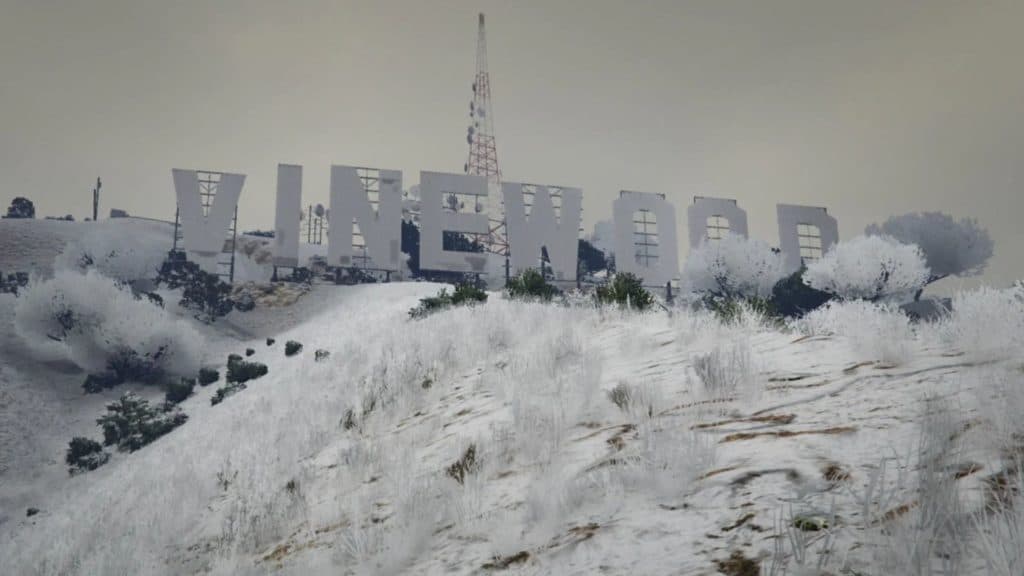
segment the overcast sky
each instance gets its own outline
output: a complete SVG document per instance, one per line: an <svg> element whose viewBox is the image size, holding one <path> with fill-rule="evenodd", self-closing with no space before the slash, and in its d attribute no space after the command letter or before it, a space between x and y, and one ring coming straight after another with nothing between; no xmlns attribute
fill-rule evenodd
<svg viewBox="0 0 1024 576"><path fill-rule="evenodd" d="M579 186L584 190L585 226L610 216L611 202L621 188L664 193L677 206L680 238L686 238L685 208L694 195L733 197L749 212L751 235L778 244L774 207L777 202L824 205L838 218L842 239L891 214L928 209L975 217L993 233L996 252L986 280L999 285L1024 275L1024 135L1023 2L764 0L736 1L480 1L0 0L0 204L22 194L35 201L39 215L89 215L95 176L103 177L102 213L114 206L142 216L174 218L173 167L247 173L240 209L240 228L272 228L276 164L297 163L305 166L304 201L327 203L330 163L402 169L406 188L418 181L419 170L460 172L468 154L465 136L475 57L477 11L485 11L499 159L505 179Z"/></svg>

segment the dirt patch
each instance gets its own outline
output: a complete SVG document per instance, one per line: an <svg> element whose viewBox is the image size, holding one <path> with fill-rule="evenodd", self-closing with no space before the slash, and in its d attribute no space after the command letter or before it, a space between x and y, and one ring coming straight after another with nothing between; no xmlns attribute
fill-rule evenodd
<svg viewBox="0 0 1024 576"><path fill-rule="evenodd" d="M796 418L796 414L778 414L775 415L751 416L753 417L731 419L708 423L702 423L692 426L692 429L704 429L739 423L762 423L784 425L792 423Z"/></svg>
<svg viewBox="0 0 1024 576"><path fill-rule="evenodd" d="M957 480L962 479L982 470L984 466L980 464L972 462L965 462L957 466L953 476Z"/></svg>
<svg viewBox="0 0 1024 576"><path fill-rule="evenodd" d="M787 479L794 482L800 480L800 474L796 469L790 468L783 468L781 469L772 469L757 471L750 471L732 480L729 484L734 487L740 487L744 486L753 480L765 475L772 474L785 474Z"/></svg>
<svg viewBox="0 0 1024 576"><path fill-rule="evenodd" d="M722 439L721 443L753 439L759 437L766 437L787 438L806 435L838 435L856 432L858 428L846 426L848 427L835 427L817 430L793 431L748 432L729 434Z"/></svg>
<svg viewBox="0 0 1024 576"><path fill-rule="evenodd" d="M507 569L513 565L525 563L530 557L530 553L525 550L513 555L504 557L496 557L490 562L486 563L481 567L485 570L502 570Z"/></svg>
<svg viewBox="0 0 1024 576"><path fill-rule="evenodd" d="M873 524L886 523L894 520L903 516L919 504L916 500L909 503L902 504L891 509L885 512L880 518L873 522Z"/></svg>
<svg viewBox="0 0 1024 576"><path fill-rule="evenodd" d="M724 473L736 470L740 466L730 466L711 470L697 478L698 480L702 480Z"/></svg>
<svg viewBox="0 0 1024 576"><path fill-rule="evenodd" d="M478 466L476 455L476 449L475 444L470 444L460 459L449 466L446 470L447 475L457 481L460 485L464 484L466 475L476 471Z"/></svg>
<svg viewBox="0 0 1024 576"><path fill-rule="evenodd" d="M611 437L606 440L606 443L612 447L616 451L620 451L625 447L626 439L626 435L635 431L636 427L632 424L627 424L622 426L621 426L619 431Z"/></svg>
<svg viewBox="0 0 1024 576"><path fill-rule="evenodd" d="M837 484L848 480L852 477L849 472L836 463L832 462L827 464L822 471L822 475L825 480L833 484Z"/></svg>
<svg viewBox="0 0 1024 576"><path fill-rule="evenodd" d="M724 532L728 532L738 528L742 526L755 517L755 513L748 513L740 518L735 522L731 525L722 528L721 531Z"/></svg>
<svg viewBox="0 0 1024 576"><path fill-rule="evenodd" d="M860 368L866 366L870 366L874 364L874 361L863 361L843 369L843 374L851 374L855 372Z"/></svg>
<svg viewBox="0 0 1024 576"><path fill-rule="evenodd" d="M758 561L746 557L742 551L737 550L732 552L729 558L725 560L716 561L716 565L719 572L728 576L760 576L760 566Z"/></svg>

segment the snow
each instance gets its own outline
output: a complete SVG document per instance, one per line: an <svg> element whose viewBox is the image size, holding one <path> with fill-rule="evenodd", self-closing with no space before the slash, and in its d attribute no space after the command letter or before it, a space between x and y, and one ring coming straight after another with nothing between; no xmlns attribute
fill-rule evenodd
<svg viewBox="0 0 1024 576"><path fill-rule="evenodd" d="M875 518L890 510L860 499L884 456L902 455L902 471L909 476L927 397L956 406L952 423L963 445L948 464L978 463L982 469L955 481L972 494L1001 466L996 439L1010 433L1016 418L995 416L1023 403L993 401L1022 379L1020 347L971 347L971 318L949 318L946 324L884 334L885 321L844 322L840 311L806 331L748 320L725 326L706 314L679 309L649 313L512 302L493 292L487 304L410 321L406 311L441 286L422 282L349 286L318 285L288 306L264 306L199 329L205 337L204 364L222 368L227 354L253 348L270 373L215 407L208 402L218 384L202 389L181 405L190 418L185 425L134 454L120 454L96 471L68 478L62 453L72 435L98 436L94 422L104 403L127 387L95 397L79 391L83 375L69 366L35 363L12 334L13 296L0 295L0 573L53 574L476 574L493 564L512 574L715 574L716 563L737 550L768 565L780 523L789 513L835 511L843 528L835 533L835 573L844 560L862 572L872 567L877 536L860 521L865 509ZM1021 338L1019 299L978 293L975 315L991 319L990 306L1003 309L1000 335ZM461 484L445 472L472 444L478 461ZM705 386L694 366L709 362L729 387ZM885 347L862 344L872 332L876 339L899 338L900 355L884 356ZM305 344L300 356L285 358L282 345L290 338ZM832 463L851 476L836 484L822 475ZM618 386L633 400L621 410L608 396ZM912 499L894 487L893 508ZM332 353L326 361L314 361L315 349ZM29 505L42 511L26 518Z"/></svg>

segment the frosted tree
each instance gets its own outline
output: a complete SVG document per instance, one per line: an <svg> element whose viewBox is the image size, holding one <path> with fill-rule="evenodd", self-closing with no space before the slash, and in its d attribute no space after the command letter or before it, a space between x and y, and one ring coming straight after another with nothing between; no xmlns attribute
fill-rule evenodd
<svg viewBox="0 0 1024 576"><path fill-rule="evenodd" d="M848 241L838 243L821 259L809 263L803 277L804 283L815 289L830 293L847 300L858 299L873 301L897 299L910 299L927 281L930 275L923 252L916 245L904 244L889 236L860 236Z"/></svg>
<svg viewBox="0 0 1024 576"><path fill-rule="evenodd" d="M695 292L717 297L732 298L767 298L771 296L774 285L786 275L784 256L762 241L748 239L741 235L726 234L721 240L706 241L691 252L684 266L682 274L683 285Z"/></svg>
<svg viewBox="0 0 1024 576"><path fill-rule="evenodd" d="M987 231L979 226L975 219L964 218L957 222L952 216L939 212L920 212L891 217L881 225L873 224L865 229L866 235L888 235L903 243L917 245L924 254L930 272L926 285L949 276L969 276L981 274L993 252L993 242Z"/></svg>

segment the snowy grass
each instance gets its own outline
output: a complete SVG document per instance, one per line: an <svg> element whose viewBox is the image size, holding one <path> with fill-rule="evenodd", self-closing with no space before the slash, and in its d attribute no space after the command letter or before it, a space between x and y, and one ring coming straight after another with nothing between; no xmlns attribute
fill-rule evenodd
<svg viewBox="0 0 1024 576"><path fill-rule="evenodd" d="M857 300L847 301L833 301L809 313L793 323L794 328L801 333L812 336L838 336L846 338L855 352L865 360L882 362L893 365L903 364L911 358L914 352L915 336L910 320L898 307Z"/></svg>

